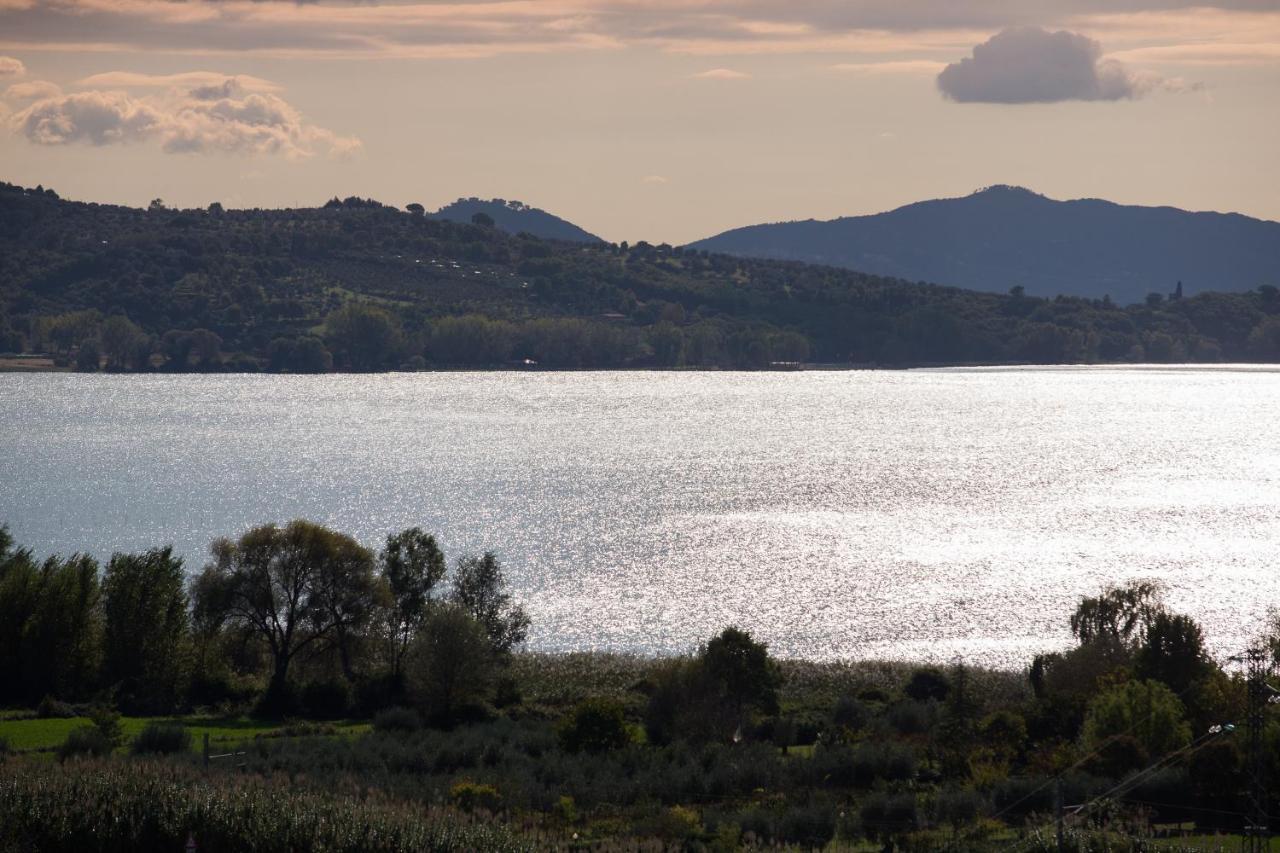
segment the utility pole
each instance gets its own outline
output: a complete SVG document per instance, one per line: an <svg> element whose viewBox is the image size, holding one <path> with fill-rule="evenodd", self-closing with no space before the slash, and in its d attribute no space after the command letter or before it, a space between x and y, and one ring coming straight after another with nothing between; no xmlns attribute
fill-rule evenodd
<svg viewBox="0 0 1280 853"><path fill-rule="evenodd" d="M1273 692L1267 681L1271 669L1269 650L1252 646L1238 659L1247 665L1248 712L1246 721L1247 749L1246 765L1248 786L1243 850L1247 853L1264 853L1269 850L1269 820L1267 812L1266 766L1264 753L1263 732L1266 720L1266 709Z"/></svg>

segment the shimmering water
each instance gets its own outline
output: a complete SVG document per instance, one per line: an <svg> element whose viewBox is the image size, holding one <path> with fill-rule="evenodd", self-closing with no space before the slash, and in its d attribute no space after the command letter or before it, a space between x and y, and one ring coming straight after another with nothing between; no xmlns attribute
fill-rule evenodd
<svg viewBox="0 0 1280 853"><path fill-rule="evenodd" d="M1066 643L1066 619L1078 597L1109 581L1148 576L1166 581L1170 603L1200 618L1217 654L1238 649L1280 597L1280 373L1261 369L1123 369L1091 368L914 372L446 374L315 377L0 375L0 519L37 551L107 553L170 542L197 568L211 539L266 521L304 517L327 523L376 546L386 533L415 524L437 532L451 554L490 548L499 552L534 621L530 645L540 649L684 650L729 622L751 628L781 654L815 657L896 657L1022 665L1030 653Z"/></svg>

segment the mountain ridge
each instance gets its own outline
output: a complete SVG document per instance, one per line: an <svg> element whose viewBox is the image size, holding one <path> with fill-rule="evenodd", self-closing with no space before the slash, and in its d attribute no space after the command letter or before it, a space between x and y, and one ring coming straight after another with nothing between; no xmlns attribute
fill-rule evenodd
<svg viewBox="0 0 1280 853"><path fill-rule="evenodd" d="M1247 290L1280 279L1280 223L1232 212L1188 211L1171 206L1125 205L1097 197L1059 201L1023 187L998 183L965 196L916 202L881 213L824 220L811 219L743 226L690 244L691 248L751 257L829 264L874 274L996 292L1019 286L1036 296L1069 295L1096 298L1107 296L1124 303L1140 302L1149 293L1171 292L1181 280L1187 292Z"/></svg>

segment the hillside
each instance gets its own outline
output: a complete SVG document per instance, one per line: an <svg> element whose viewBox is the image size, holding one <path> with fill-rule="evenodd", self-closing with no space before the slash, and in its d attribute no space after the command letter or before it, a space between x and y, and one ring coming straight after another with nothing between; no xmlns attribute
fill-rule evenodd
<svg viewBox="0 0 1280 853"><path fill-rule="evenodd" d="M61 364L122 370L371 370L432 367L528 365L575 368L704 367L762 368L781 361L880 365L1280 359L1280 300L1274 287L1241 294L1205 294L1123 307L1105 300L1036 298L919 284L824 266L739 258L670 246L561 242L436 219L354 197L296 210L138 209L61 200L51 191L0 184L0 352L49 353Z"/></svg>
<svg viewBox="0 0 1280 853"><path fill-rule="evenodd" d="M1238 214L1192 213L1169 207L1124 206L1096 199L1056 201L1018 187L996 186L959 198L920 202L877 215L760 225L736 229L693 244L694 248L746 256L830 264L877 274L999 292L1021 285L1029 295L1052 296L1062 294L1094 298L1108 296L1123 304L1141 301L1150 293L1168 293L1181 281L1186 293L1250 290L1264 284L1280 285L1280 223L1253 219Z"/></svg>
<svg viewBox="0 0 1280 853"><path fill-rule="evenodd" d="M431 214L432 218L470 224L478 213L488 216L497 228L511 234L527 233L543 239L573 242L596 243L602 242L600 238L569 222L540 209L528 206L521 202L496 199L487 201L475 198L460 199Z"/></svg>

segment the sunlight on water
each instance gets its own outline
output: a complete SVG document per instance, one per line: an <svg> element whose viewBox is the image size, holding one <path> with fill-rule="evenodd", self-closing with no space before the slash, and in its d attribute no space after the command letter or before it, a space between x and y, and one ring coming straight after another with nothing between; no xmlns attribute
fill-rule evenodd
<svg viewBox="0 0 1280 853"><path fill-rule="evenodd" d="M439 532L450 554L493 547L502 557L534 621L530 645L539 649L684 650L731 621L752 629L782 655L816 657L893 657L1024 665L1031 653L1067 643L1066 619L1078 597L1110 581L1149 576L1166 582L1171 603L1203 620L1212 649L1221 656L1239 648L1280 598L1280 575L1274 565L1280 539L1280 374L1268 369L1086 369L760 373L478 373L308 377L0 375L0 520L36 552L86 550L99 555L171 542L198 568L211 539L263 521L306 517L335 526L375 547L386 533L414 524Z"/></svg>

